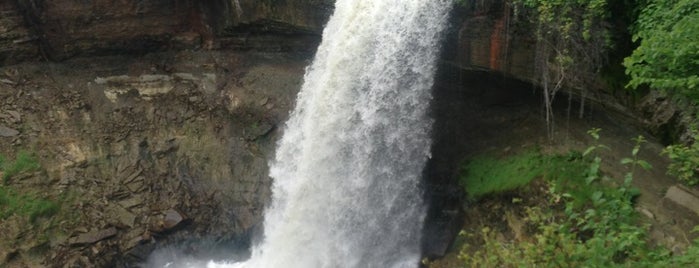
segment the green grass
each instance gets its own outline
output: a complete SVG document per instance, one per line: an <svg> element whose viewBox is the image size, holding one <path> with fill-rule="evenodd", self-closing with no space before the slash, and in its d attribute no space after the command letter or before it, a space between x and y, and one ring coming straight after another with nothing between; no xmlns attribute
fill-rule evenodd
<svg viewBox="0 0 699 268"><path fill-rule="evenodd" d="M464 165L460 177L460 183L464 187L469 199L476 200L490 194L496 194L513 190L526 185L534 179L539 178L555 181L573 195L575 199L583 199L591 194L591 190L583 186L588 163L582 159L579 153L571 153L567 155L545 155L536 150L530 150L511 156L498 158L490 156L480 156L476 157Z"/></svg>
<svg viewBox="0 0 699 268"><path fill-rule="evenodd" d="M41 198L37 198L34 194L20 194L10 189L0 186L0 219L5 219L11 215L16 214L28 216L32 222L41 217L49 217L57 213L59 209L59 205L53 201Z"/></svg>
<svg viewBox="0 0 699 268"><path fill-rule="evenodd" d="M0 166L4 172L3 176L3 180L6 184L9 179L19 174L27 172L31 172L39 170L41 167L38 162L38 161L31 153L24 151L20 151L17 155L16 159L12 162L0 161Z"/></svg>
<svg viewBox="0 0 699 268"><path fill-rule="evenodd" d="M5 219L10 216L16 214L28 216L33 223L38 217L49 217L58 212L59 206L56 202L38 197L34 194L26 194L18 193L12 189L6 186L0 186L0 219ZM0 168L3 172L3 181L7 184L10 178L23 173L36 171L42 169L37 160L32 154L25 151L20 151L14 161L7 161L4 156L0 155Z"/></svg>

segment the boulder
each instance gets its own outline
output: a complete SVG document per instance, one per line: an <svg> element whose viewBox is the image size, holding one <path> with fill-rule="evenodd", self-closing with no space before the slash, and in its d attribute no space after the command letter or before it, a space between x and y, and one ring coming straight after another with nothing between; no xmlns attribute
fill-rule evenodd
<svg viewBox="0 0 699 268"><path fill-rule="evenodd" d="M686 188L682 186L677 186L677 185L669 188L665 194L664 198L671 201L676 204L681 206L699 215L699 198L697 194Z"/></svg>
<svg viewBox="0 0 699 268"><path fill-rule="evenodd" d="M171 230L173 229L182 223L185 219L185 217L179 212L173 209L168 209L164 214L163 224L163 228L165 228L165 230Z"/></svg>

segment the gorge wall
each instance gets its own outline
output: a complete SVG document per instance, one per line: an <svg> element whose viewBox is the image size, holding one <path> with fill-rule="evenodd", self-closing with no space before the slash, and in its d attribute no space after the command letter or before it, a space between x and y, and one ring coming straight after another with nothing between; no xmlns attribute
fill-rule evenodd
<svg viewBox="0 0 699 268"><path fill-rule="evenodd" d="M67 0L50 1L38 0L10 0L0 4L0 66L30 60L62 60L77 56L126 54L159 51L170 49L223 49L277 51L314 51L324 25L332 11L334 4L333 0L288 0L284 1L228 0L199 1L191 0L128 0L118 1L96 0L85 1ZM528 29L511 29L511 13L505 0L479 1L471 0L463 7L455 10L443 56L446 61L466 69L498 71L519 79L530 81L533 77L534 35Z"/></svg>
<svg viewBox="0 0 699 268"><path fill-rule="evenodd" d="M274 147L280 125L293 105L307 59L315 52L324 26L334 6L333 0L122 0L118 1L96 0L11 0L0 4L0 125L18 131L13 136L0 138L0 152L10 155L23 148L34 150L46 172L9 182L12 188L42 190L42 197L52 199L69 194L69 205L77 214L53 226L33 226L16 217L6 220L0 230L9 237L50 232L61 233L46 241L29 235L0 244L0 266L30 266L40 264L102 266L143 261L157 245L217 237L217 242L243 240L261 221L262 211L270 196L266 162ZM532 41L511 33L504 1L474 1L454 12L441 58L451 68L469 71L495 71L529 81ZM423 252L431 257L443 254L456 227L453 206L460 197L456 192L428 198L435 204L430 213L431 222ZM453 179L432 174L430 186L437 192L453 187ZM206 252L205 245L187 244L189 252ZM243 55L246 51L270 53L275 55ZM38 253L46 258L32 259Z"/></svg>
<svg viewBox="0 0 699 268"><path fill-rule="evenodd" d="M537 79L533 66L535 51L536 40L533 28L527 28L526 23L518 23L514 21L513 13L509 4L505 0L488 1L468 0L463 7L455 10L455 14L452 18L452 29L446 40L443 57L448 65L465 70L497 72L516 79L532 82Z"/></svg>
<svg viewBox="0 0 699 268"><path fill-rule="evenodd" d="M325 0L266 1L244 0L222 0L206 1L184 0L132 0L118 1L96 0L84 1L68 0L54 1L32 0L11 0L0 3L0 66L24 61L42 59L61 60L76 56L153 52L159 50L203 47L209 49L224 48L246 49L263 47L269 50L283 50L293 48L312 51L314 47L297 40L316 40L333 6L333 2ZM275 35L274 41L267 37L271 32Z"/></svg>

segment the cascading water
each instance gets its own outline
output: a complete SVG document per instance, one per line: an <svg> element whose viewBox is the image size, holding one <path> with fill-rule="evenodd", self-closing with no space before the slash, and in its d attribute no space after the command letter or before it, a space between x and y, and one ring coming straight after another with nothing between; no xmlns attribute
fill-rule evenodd
<svg viewBox="0 0 699 268"><path fill-rule="evenodd" d="M287 123L270 171L273 182L273 200L265 215L263 240L253 250L251 258L243 263L209 263L208 267L249 267L262 268L295 267L304 268L329 267L416 267L420 257L420 234L425 211L419 187L420 177L430 151L430 131L432 123L427 114L440 37L446 23L451 0L337 0L334 12L323 34L323 39L313 63L307 70L304 84L298 96L296 107Z"/></svg>

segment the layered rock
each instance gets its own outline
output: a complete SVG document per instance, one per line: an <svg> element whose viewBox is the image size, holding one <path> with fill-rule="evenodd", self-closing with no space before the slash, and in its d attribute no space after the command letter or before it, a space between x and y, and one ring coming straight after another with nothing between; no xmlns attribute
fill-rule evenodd
<svg viewBox="0 0 699 268"><path fill-rule="evenodd" d="M59 211L51 218L38 218L33 222L26 217L14 216L4 219L0 231L10 239L0 242L0 267L111 267L143 261L155 247L188 240L200 241L209 236L219 244L234 241L242 243L261 221L264 207L270 197L270 179L267 175L267 161L273 150L278 128L292 105L303 74L304 60L288 58L282 54L267 55L209 52L179 52L154 54L138 58L107 57L71 60L59 64L19 65L0 69L0 91L0 153L9 158L20 150L31 150L39 160L43 171L9 178L3 186L18 192L41 193L40 197L58 203Z"/></svg>
<svg viewBox="0 0 699 268"><path fill-rule="evenodd" d="M33 60L37 59L39 52L36 42L36 36L31 34L25 23L23 15L14 1L2 1L0 4L0 66L10 63L26 60Z"/></svg>
<svg viewBox="0 0 699 268"><path fill-rule="evenodd" d="M272 1L238 0L224 0L206 1L184 0L66 1L14 0L0 4L0 64L9 64L42 56L48 59L61 60L78 55L99 55L149 52L174 48L224 48L245 49L258 48L270 50L313 50L319 34L332 8L332 1L322 0ZM269 33L279 38L268 38Z"/></svg>
<svg viewBox="0 0 699 268"><path fill-rule="evenodd" d="M456 9L455 14L452 18L452 29L445 43L444 58L452 65L462 69L470 70L498 72L517 79L531 82L536 80L533 66L536 41L533 29L526 28L525 24L516 22L509 4L503 0L495 1L469 1L461 7Z"/></svg>
<svg viewBox="0 0 699 268"><path fill-rule="evenodd" d="M138 53L171 49L189 49L194 48L272 51L314 51L324 24L331 13L334 4L333 0L292 0L288 1L256 0L220 0L206 1L184 0L66 1L16 0L0 5L0 11L5 13L0 22L0 65L41 57L60 61L77 55L105 55ZM517 28L507 3L499 0L486 2L476 1L458 9L452 21L452 32L445 43L445 60L467 69L483 69L501 72L513 77L528 81L535 80L532 65L534 58L534 41L531 29Z"/></svg>

